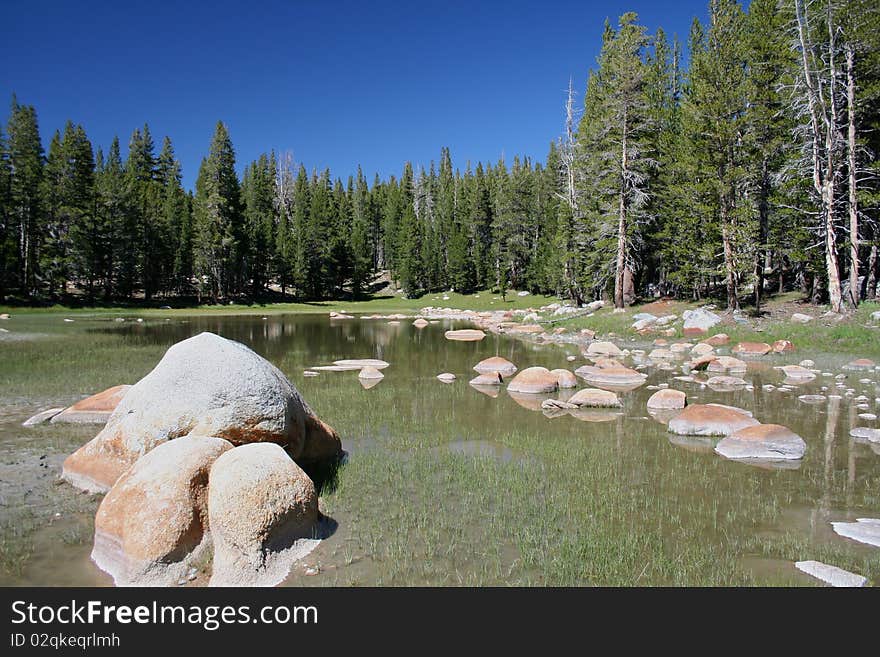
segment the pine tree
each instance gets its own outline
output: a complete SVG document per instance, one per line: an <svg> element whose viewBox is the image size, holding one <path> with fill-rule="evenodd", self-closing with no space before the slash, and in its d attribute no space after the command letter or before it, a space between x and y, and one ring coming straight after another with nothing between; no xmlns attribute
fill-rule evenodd
<svg viewBox="0 0 880 657"><path fill-rule="evenodd" d="M14 232L11 222L10 191L11 167L10 169L7 143L2 127L0 127L0 299L5 298L6 292L13 280L15 251Z"/></svg>
<svg viewBox="0 0 880 657"><path fill-rule="evenodd" d="M645 28L637 24L637 15L630 12L620 17L617 31L607 25L598 70L591 78L585 99L585 112L578 130L580 179L583 185L582 192L591 198L591 220L601 238L595 244L607 248L613 246L614 304L619 309L632 300L625 292L625 284L634 267L631 244L648 200L647 182L655 162L648 150L651 145L648 136L651 126L646 87L648 69L645 62L645 50L648 44ZM602 270L607 266L600 259Z"/></svg>
<svg viewBox="0 0 880 657"><path fill-rule="evenodd" d="M305 167L300 165L296 179L293 196L294 207L292 232L293 238L293 255L291 269L291 282L298 295L307 295L311 291L310 280L310 265L314 251L317 247L317 241L312 239L311 220L311 186Z"/></svg>
<svg viewBox="0 0 880 657"><path fill-rule="evenodd" d="M61 225L67 232L65 250L59 250L59 261L62 265L57 281L63 294L68 279L75 277L85 280L88 298L94 298L95 264L100 256L95 250L100 247L102 235L96 209L95 164L92 146L82 125L73 126L69 121L63 138L62 149L65 155L65 167L61 192Z"/></svg>
<svg viewBox="0 0 880 657"><path fill-rule="evenodd" d="M779 220L777 186L774 181L778 179L786 163L787 145L792 126L782 88L791 86L791 71L797 63L792 58L786 31L786 18L775 0L752 0L747 18L745 59L748 65L746 84L748 97L745 121L745 135L750 175L749 185L754 190L754 202L758 225L755 253L755 276L754 293L755 313L760 312L766 274L771 271L770 238L773 224Z"/></svg>
<svg viewBox="0 0 880 657"><path fill-rule="evenodd" d="M189 294L192 289L193 265L193 228L190 204L187 194L181 184L181 166L174 153L170 138L165 137L158 161L157 173L161 191L161 226L165 241L160 256L162 260L162 289L171 289L180 294Z"/></svg>
<svg viewBox="0 0 880 657"><path fill-rule="evenodd" d="M744 49L745 16L736 0L713 0L710 4L710 27L701 40L691 45L690 85L683 104L688 139L695 145L697 158L695 176L706 180L709 194L708 203L713 218L720 228L728 309L739 309L740 280L753 261L749 253L750 245L754 244L753 228L747 203L743 196L745 177L745 149L743 139L747 101L746 71Z"/></svg>
<svg viewBox="0 0 880 657"><path fill-rule="evenodd" d="M238 292L241 238L240 186L235 170L235 155L227 128L222 122L218 122L211 143L209 155L203 160L197 180L193 211L195 228L194 243L196 272L205 282L209 294L214 302Z"/></svg>
<svg viewBox="0 0 880 657"><path fill-rule="evenodd" d="M263 154L246 168L242 182L242 192L246 241L245 239L244 260L245 279L250 281L252 296L256 298L263 297L268 288L269 278L273 267L274 241L277 230L275 223L276 214L275 205L275 175L276 165L274 153L270 156Z"/></svg>
<svg viewBox="0 0 880 657"><path fill-rule="evenodd" d="M7 128L7 143L8 161L11 172L9 184L9 224L16 234L15 272L14 283L20 293L29 298L33 297L37 291L39 249L42 241L41 227L43 222L41 191L44 162L44 153L40 138L36 112L33 106L20 105L13 95L11 113Z"/></svg>
<svg viewBox="0 0 880 657"><path fill-rule="evenodd" d="M372 212L369 188L360 166L358 166L356 181L351 196L351 227L349 249L351 256L351 265L352 293L354 297L360 297L367 283L373 262L370 234L371 230L371 216Z"/></svg>
<svg viewBox="0 0 880 657"><path fill-rule="evenodd" d="M134 239L131 219L132 213L128 205L124 168L121 158L118 138L114 137L106 158L100 157L96 175L97 205L96 213L98 230L100 235L94 248L94 254L97 259L94 276L103 282L104 297L109 300L114 294L122 293L127 296L130 292L132 279L128 277L134 272L129 265L134 261L131 257L131 240Z"/></svg>

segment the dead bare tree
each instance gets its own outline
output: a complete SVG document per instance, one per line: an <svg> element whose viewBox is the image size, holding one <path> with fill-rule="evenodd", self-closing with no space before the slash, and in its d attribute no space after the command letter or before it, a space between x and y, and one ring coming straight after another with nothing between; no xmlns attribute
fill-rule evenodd
<svg viewBox="0 0 880 657"><path fill-rule="evenodd" d="M798 78L797 88L804 101L808 124L804 126L809 148L813 190L820 206L821 228L824 238L826 272L830 307L835 312L842 312L842 296L837 248L836 203L836 188L841 172L841 152L842 136L839 113L840 100L838 88L837 58L839 29L836 21L834 0L825 0L824 27L827 31L827 40L823 43L813 38L810 28L815 20L808 12L814 3L807 0L794 0L798 38L802 69Z"/></svg>

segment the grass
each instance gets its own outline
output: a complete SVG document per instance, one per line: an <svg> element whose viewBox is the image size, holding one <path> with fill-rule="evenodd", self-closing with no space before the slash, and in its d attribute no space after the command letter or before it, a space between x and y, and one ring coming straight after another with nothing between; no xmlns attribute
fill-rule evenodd
<svg viewBox="0 0 880 657"><path fill-rule="evenodd" d="M173 309L145 308L125 306L109 306L77 307L58 305L39 307L13 307L0 305L0 314L23 315L55 314L63 313L72 317L79 316L168 317L203 315L257 315L291 313L328 313L332 311L348 313L416 313L422 308L428 306L480 310L508 310L533 308L560 301L556 298L539 295L518 296L509 292L504 300L499 294L484 290L466 295L454 292L429 294L416 298L407 298L400 296L383 295L355 301L336 300L290 303L268 303L213 305L175 308L173 300L169 302Z"/></svg>

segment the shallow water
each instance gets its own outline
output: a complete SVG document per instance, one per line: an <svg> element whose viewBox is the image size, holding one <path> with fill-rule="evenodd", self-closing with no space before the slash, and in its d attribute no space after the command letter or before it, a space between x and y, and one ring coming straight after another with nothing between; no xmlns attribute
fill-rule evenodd
<svg viewBox="0 0 880 657"><path fill-rule="evenodd" d="M407 320L329 320L325 314L234 317L208 316L120 323L83 319L28 345L35 361L97 341L108 351L76 363L69 390L49 363L38 368L45 381L7 376L0 387L0 585L109 585L113 582L89 560L94 511L101 497L85 495L56 481L63 458L97 432L97 428L48 425L25 430L19 424L33 413L118 383L135 383L174 342L207 330L247 344L284 371L319 415L339 431L349 457L335 484L322 492L321 509L338 523L336 531L290 573L288 585L389 584L625 584L816 584L791 566L792 560L817 559L854 569L880 584L880 551L835 535L829 522L880 515L880 447L850 440L850 427L879 425L859 418L854 397L865 395L871 412L878 413L878 373L841 370L854 355L792 353L753 360L745 376L754 390L714 391L698 383L676 381L682 357L670 371L649 363L647 384L620 395L624 409L591 409L550 418L540 411L540 398L511 397L505 390L477 390L468 385L475 363L491 355L502 355L522 369L531 365L573 369L587 362L574 345L540 345L490 334L481 342L446 341L443 331L466 323L443 321L418 330ZM673 436L645 410L646 401L660 382L687 393L689 403L717 402L747 408L761 421L786 425L803 437L808 448L803 462L750 464L727 461L713 452L715 440ZM378 385L364 390L355 372L320 372L317 377L303 377L304 370L347 358L379 358L390 363ZM762 384L783 385L783 375L772 366L796 363L810 357L822 371L848 375L841 390L833 376L791 386L793 391L762 390ZM801 402L797 396L822 393L842 395L816 404ZM63 320L51 315L26 328L32 333ZM617 342L623 347L651 350L650 342ZM446 385L434 377L452 371L458 380ZM12 344L0 344L3 358L14 359Z"/></svg>

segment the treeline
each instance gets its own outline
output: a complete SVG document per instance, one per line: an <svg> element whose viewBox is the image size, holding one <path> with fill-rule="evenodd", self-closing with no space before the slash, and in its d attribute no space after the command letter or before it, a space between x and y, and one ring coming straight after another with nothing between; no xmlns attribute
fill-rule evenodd
<svg viewBox="0 0 880 657"><path fill-rule="evenodd" d="M589 74L581 107L570 88L562 137L552 143L543 165L524 157L455 167L447 147L427 168L405 163L401 175L368 182L361 170L344 181L327 171L309 171L285 154L265 153L236 175L234 150L226 127L219 122L192 194L182 189L180 167L167 137L157 155L148 126L133 132L124 162L116 139L106 153L94 150L82 126L69 122L44 154L34 108L14 101L5 133L0 133L0 298L57 299L75 290L87 298L120 299L177 295L216 300L271 297L335 298L366 293L376 272L387 271L408 296L439 290L522 289L559 295L577 302L607 296L619 307L639 296L669 295L698 299L719 295L734 309L747 299L759 307L765 292L797 288L838 310L877 293L880 117L880 9L866 0L752 0L747 12L734 0L711 0L707 25L695 19L688 38L689 66L685 71L680 41L647 30L631 12L606 25L600 57Z"/></svg>

